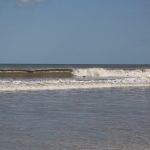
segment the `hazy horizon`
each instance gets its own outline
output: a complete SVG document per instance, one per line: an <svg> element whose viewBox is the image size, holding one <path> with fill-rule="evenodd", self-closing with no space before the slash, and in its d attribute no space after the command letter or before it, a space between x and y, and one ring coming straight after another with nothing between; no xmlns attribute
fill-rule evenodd
<svg viewBox="0 0 150 150"><path fill-rule="evenodd" d="M113 1L109 0L97 0L93 1L81 0L60 0L14 0L10 1L2 0L0 2L0 64L150 64L150 58L149 60L150 52L150 2L146 0L131 0L121 1L117 0Z"/></svg>

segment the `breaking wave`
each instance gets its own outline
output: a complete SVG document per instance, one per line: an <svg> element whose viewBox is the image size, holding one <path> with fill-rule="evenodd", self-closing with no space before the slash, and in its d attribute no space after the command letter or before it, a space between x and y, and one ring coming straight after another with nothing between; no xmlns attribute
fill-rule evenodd
<svg viewBox="0 0 150 150"><path fill-rule="evenodd" d="M86 69L75 69L73 72L73 73L75 76L86 77L150 77L150 69L113 69L97 68L90 68Z"/></svg>
<svg viewBox="0 0 150 150"><path fill-rule="evenodd" d="M71 69L60 69L38 70L6 70L0 71L0 91L7 91L28 90L52 90L73 89L78 89L97 88L118 87L150 87L150 70L149 68L145 69L119 69L97 68L73 68Z"/></svg>
<svg viewBox="0 0 150 150"><path fill-rule="evenodd" d="M119 69L97 68L70 68L64 69L60 68L62 69L56 69L38 70L0 70L0 77L6 78L4 77L16 78L20 77L27 78L35 78L54 77L58 78L64 77L68 78L69 77L75 77L73 76L80 77L93 77L97 78L102 77L150 77L150 69Z"/></svg>

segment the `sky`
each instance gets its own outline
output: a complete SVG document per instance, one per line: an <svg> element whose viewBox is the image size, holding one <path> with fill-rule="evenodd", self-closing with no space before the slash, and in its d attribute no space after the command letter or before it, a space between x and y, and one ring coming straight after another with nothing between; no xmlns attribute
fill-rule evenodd
<svg viewBox="0 0 150 150"><path fill-rule="evenodd" d="M0 0L0 63L9 64L13 63L16 64L150 64L150 0Z"/></svg>

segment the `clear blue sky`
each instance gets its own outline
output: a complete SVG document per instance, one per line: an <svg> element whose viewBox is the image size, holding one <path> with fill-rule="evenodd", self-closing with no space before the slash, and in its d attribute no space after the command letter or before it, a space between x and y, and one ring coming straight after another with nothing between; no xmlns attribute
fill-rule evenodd
<svg viewBox="0 0 150 150"><path fill-rule="evenodd" d="M150 0L0 0L0 63L36 63L61 64L72 63L76 64L83 63L113 64L120 63L130 64L135 63L150 63Z"/></svg>

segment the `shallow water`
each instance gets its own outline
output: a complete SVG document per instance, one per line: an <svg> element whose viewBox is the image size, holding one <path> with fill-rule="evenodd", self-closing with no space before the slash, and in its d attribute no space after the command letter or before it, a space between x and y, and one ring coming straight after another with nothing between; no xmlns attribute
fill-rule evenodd
<svg viewBox="0 0 150 150"><path fill-rule="evenodd" d="M0 149L5 150L150 150L150 88L141 88L118 88L96 89L65 90L37 91L0 92Z"/></svg>

